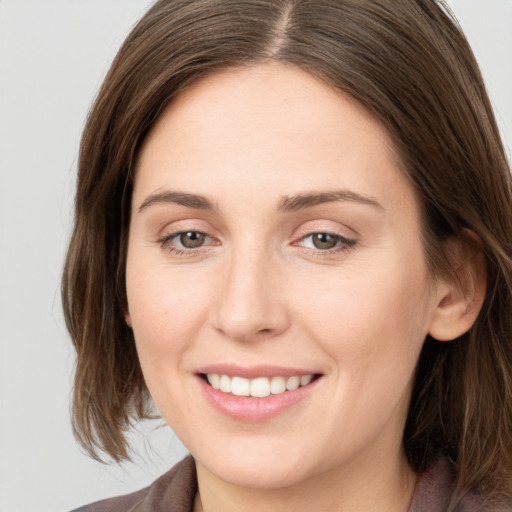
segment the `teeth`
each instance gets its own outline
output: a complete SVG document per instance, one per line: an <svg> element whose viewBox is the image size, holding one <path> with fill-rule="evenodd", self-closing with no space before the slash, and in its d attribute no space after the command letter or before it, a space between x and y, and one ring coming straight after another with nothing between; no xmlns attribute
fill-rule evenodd
<svg viewBox="0 0 512 512"><path fill-rule="evenodd" d="M300 385L303 386L305 386L310 383L313 377L312 375L306 375L302 377L301 377L300 381Z"/></svg>
<svg viewBox="0 0 512 512"><path fill-rule="evenodd" d="M223 375L221 376L220 377L220 382L219 389L223 392L227 393L231 393L231 379L227 375Z"/></svg>
<svg viewBox="0 0 512 512"><path fill-rule="evenodd" d="M268 378L256 378L251 381L250 386L250 395L253 397L263 398L271 394L271 389L270 382Z"/></svg>
<svg viewBox="0 0 512 512"><path fill-rule="evenodd" d="M286 380L284 377L276 376L278 377L273 377L271 380L270 386L270 390L272 394L278 394L282 393L287 390L286 389Z"/></svg>
<svg viewBox="0 0 512 512"><path fill-rule="evenodd" d="M280 394L286 391L292 391L302 386L308 385L313 379L313 375L295 376L287 377L278 376L270 378L264 377L260 377L253 379L249 379L237 376L231 377L227 375L211 374L207 374L206 376L209 383L212 387L225 393L230 393L236 396L249 396L257 398L263 398L273 394Z"/></svg>
<svg viewBox="0 0 512 512"><path fill-rule="evenodd" d="M220 389L220 376L217 374L211 374L208 376L208 380L211 386L215 389Z"/></svg>
<svg viewBox="0 0 512 512"><path fill-rule="evenodd" d="M294 376L287 378L286 385L286 389L290 391L293 390L297 389L300 385L300 377Z"/></svg>
<svg viewBox="0 0 512 512"><path fill-rule="evenodd" d="M240 377L233 377L231 380L231 394L238 396L249 396L250 394L251 383L248 379Z"/></svg>

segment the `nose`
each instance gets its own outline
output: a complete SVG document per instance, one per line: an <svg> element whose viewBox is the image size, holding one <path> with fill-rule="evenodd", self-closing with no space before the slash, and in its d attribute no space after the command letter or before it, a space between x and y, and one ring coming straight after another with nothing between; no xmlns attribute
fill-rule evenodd
<svg viewBox="0 0 512 512"><path fill-rule="evenodd" d="M232 257L224 270L217 295L218 300L213 309L213 321L216 329L231 339L239 341L249 341L258 339L275 337L287 330L289 323L289 317L284 299L282 272L263 251L259 252L247 250L239 252Z"/></svg>

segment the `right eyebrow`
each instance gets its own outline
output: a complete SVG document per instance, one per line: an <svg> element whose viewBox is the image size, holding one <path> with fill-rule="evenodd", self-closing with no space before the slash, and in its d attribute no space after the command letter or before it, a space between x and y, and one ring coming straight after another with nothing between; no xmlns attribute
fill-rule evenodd
<svg viewBox="0 0 512 512"><path fill-rule="evenodd" d="M140 213L149 207L156 204L176 204L190 208L202 210L207 210L212 211L218 209L207 197L200 195L176 191L161 191L163 192L154 193L147 196L138 208L138 212Z"/></svg>

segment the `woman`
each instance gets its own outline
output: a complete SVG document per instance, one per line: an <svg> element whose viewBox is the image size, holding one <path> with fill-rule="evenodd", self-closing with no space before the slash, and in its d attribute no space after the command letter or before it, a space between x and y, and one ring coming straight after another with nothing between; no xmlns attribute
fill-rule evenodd
<svg viewBox="0 0 512 512"><path fill-rule="evenodd" d="M512 460L512 314L512 226L510 170L476 62L461 31L441 3L430 0L164 1L157 2L129 35L106 78L85 128L80 155L75 224L63 279L64 310L77 353L73 419L78 440L97 458L101 451L118 461L130 456L124 433L134 421L150 416L151 400L193 455L139 493L83 507L82 511L164 511L299 510L360 511L509 510Z"/></svg>

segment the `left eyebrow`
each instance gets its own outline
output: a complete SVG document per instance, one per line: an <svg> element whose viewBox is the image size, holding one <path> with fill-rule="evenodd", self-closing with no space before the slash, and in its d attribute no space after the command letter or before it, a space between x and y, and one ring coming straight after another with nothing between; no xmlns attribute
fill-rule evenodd
<svg viewBox="0 0 512 512"><path fill-rule="evenodd" d="M326 203L337 202L354 202L374 207L384 211L385 209L374 197L357 193L349 190L337 190L314 193L306 193L290 196L283 197L279 205L279 211L290 212L301 210Z"/></svg>

